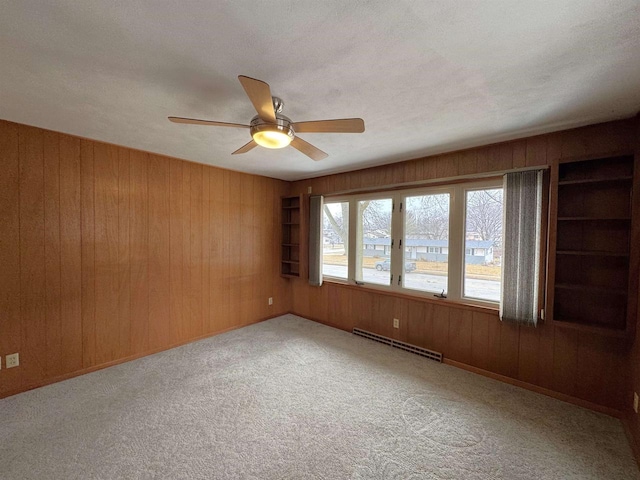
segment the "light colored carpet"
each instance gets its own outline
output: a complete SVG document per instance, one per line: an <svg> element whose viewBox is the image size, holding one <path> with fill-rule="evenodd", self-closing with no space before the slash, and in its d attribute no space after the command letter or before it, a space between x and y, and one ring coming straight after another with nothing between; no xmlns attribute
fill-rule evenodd
<svg viewBox="0 0 640 480"><path fill-rule="evenodd" d="M612 418L441 364L288 314L259 324L9 398L0 401L0 479L145 479L149 478L220 479L391 479L640 479L620 423Z"/></svg>

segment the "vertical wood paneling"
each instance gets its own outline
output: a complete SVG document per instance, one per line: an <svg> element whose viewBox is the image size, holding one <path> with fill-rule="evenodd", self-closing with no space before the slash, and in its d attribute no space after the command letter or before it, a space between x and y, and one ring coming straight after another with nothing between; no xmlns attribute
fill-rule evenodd
<svg viewBox="0 0 640 480"><path fill-rule="evenodd" d="M2 333L0 337L0 354L9 354L21 351L22 341L21 337L22 325L20 308L21 304L20 243L20 174L19 137L18 126L4 121L0 121L0 163L2 167L0 178L0 243L0 263L2 270L0 277L0 322ZM20 388L21 377L19 369L8 369L4 368L1 372L0 395Z"/></svg>
<svg viewBox="0 0 640 480"><path fill-rule="evenodd" d="M289 282L278 277L280 195L302 192L311 184L315 193L329 193L338 189L367 188L405 181L450 177L474 170L463 156L475 158L476 172L545 164L554 159L630 148L629 123L618 122L423 159L299 182L288 184L171 159L151 158L146 154L0 121L0 156L4 171L0 179L0 257L4 269L0 281L0 307L3 312L0 354L21 352L21 368L0 370L0 395L67 373L188 340L199 333L213 332L288 310L293 301L296 311L349 330L354 324L431 348L475 366L618 408L625 390L623 346L545 325L533 330L502 325L495 314L480 313L419 300L408 300L331 285L313 289L300 280ZM391 318L401 318L401 330L392 329ZM264 306L267 295L274 297L274 307Z"/></svg>
<svg viewBox="0 0 640 480"><path fill-rule="evenodd" d="M297 313L308 312L308 316L326 322L340 322L340 317L331 309L343 310L337 298L350 303L358 326L388 336L398 336L412 343L443 352L445 357L529 383L615 408L624 406L625 389L624 360L628 346L619 344L612 345L588 335L581 336L575 331L560 329L544 323L534 329L505 324L499 321L497 313L485 313L459 305L454 307L421 300L401 300L401 327L400 332L389 330L389 312L380 311L379 306L389 304L383 292L361 291L335 285L311 288L301 280L292 280L293 310ZM403 182L413 182L536 166L544 166L582 156L604 155L637 149L640 128L631 120L624 120L429 157L391 165L374 167L353 172L293 182L289 194L305 194L310 184L315 194L329 195L347 188L376 189L397 183L400 168L404 171ZM338 328L347 328L347 323L337 323ZM325 300L328 291L332 300ZM548 279L553 283L553 271ZM367 304L371 312L363 309Z"/></svg>
<svg viewBox="0 0 640 480"><path fill-rule="evenodd" d="M573 396L576 392L576 386L578 362L578 333L573 330L568 330L557 328L554 331L553 382L553 386L554 390Z"/></svg>
<svg viewBox="0 0 640 480"><path fill-rule="evenodd" d="M191 169L190 183L191 181L190 213L191 217L190 238L190 261L189 265L190 279L190 322L191 328L189 333L190 337L197 337L203 335L202 288L202 234L203 230L202 223L202 165L194 164L190 164Z"/></svg>
<svg viewBox="0 0 640 480"><path fill-rule="evenodd" d="M241 287L240 276L242 271L241 246L240 240L242 235L241 226L241 206L240 199L238 194L241 190L241 174L236 172L230 172L224 177L228 179L225 195L227 200L227 210L225 213L226 237L226 254L229 260L228 265L228 272L229 284L224 287L228 290L228 294L230 301L228 313L230 324L241 324Z"/></svg>
<svg viewBox="0 0 640 480"><path fill-rule="evenodd" d="M237 173L0 121L0 160L4 169L0 181L0 264L0 355L20 353L20 368L0 369L0 396L133 356L138 356L225 329L237 327L290 310L290 283L279 276L279 198L289 192L287 182ZM267 306L267 296L274 296L274 306ZM338 291L338 303L349 305ZM341 322L348 317L347 310L341 312Z"/></svg>
<svg viewBox="0 0 640 480"><path fill-rule="evenodd" d="M251 301L252 298L251 291L253 285L251 280L252 268L251 264L254 260L254 253L251 248L253 233L251 229L253 224L253 213L252 209L253 195L253 178L248 175L240 175L239 218L240 229L238 239L238 265L240 269L237 273L239 280L240 318L241 325L245 323L249 317L252 308Z"/></svg>
<svg viewBox="0 0 640 480"><path fill-rule="evenodd" d="M436 177L440 178L444 178L453 177L459 175L459 162L460 154L452 153L436 157Z"/></svg>
<svg viewBox="0 0 640 480"><path fill-rule="evenodd" d="M512 149L513 155L513 168L522 168L526 166L526 140L519 140L510 143Z"/></svg>
<svg viewBox="0 0 640 480"><path fill-rule="evenodd" d="M122 148L118 148L118 171L119 175L118 184L118 299L118 359L130 355L131 321L131 286L130 257L130 200L131 196L130 177L129 150Z"/></svg>
<svg viewBox="0 0 640 480"><path fill-rule="evenodd" d="M61 339L61 373L68 373L81 369L83 364L82 345L82 250L81 169L80 140L66 135L60 135L59 153L60 161L60 228L61 302L61 328L63 333Z"/></svg>
<svg viewBox="0 0 640 480"><path fill-rule="evenodd" d="M526 166L528 167L542 165L547 165L547 136L538 136L529 138L526 141Z"/></svg>
<svg viewBox="0 0 640 480"><path fill-rule="evenodd" d="M221 279L220 286L224 300L222 316L221 317L221 328L224 329L237 320L231 316L234 312L237 314L231 295L231 279L232 275L231 268L232 261L231 256L231 240L234 234L231 223L233 208L231 202L234 195L231 184L231 176L234 172L224 171L222 176L223 178L223 198L222 225L224 225L222 239L222 259L220 271L221 271Z"/></svg>
<svg viewBox="0 0 640 480"><path fill-rule="evenodd" d="M202 325L203 333L211 333L210 324L210 298L211 294L210 285L210 248L211 239L210 208L210 173L211 169L204 167L202 177L202 216L199 221L202 226L202 277L203 281L202 286Z"/></svg>
<svg viewBox="0 0 640 480"><path fill-rule="evenodd" d="M45 131L44 136L43 154L44 160L44 206L45 230L45 307L46 329L46 376L55 376L62 374L62 340L63 334L61 320L61 264L60 209L60 173L59 142L58 133Z"/></svg>
<svg viewBox="0 0 640 480"><path fill-rule="evenodd" d="M472 174L478 172L478 158L481 151L474 149L466 150L462 152L457 156L458 162L458 171L454 174L465 175ZM451 176L453 173L451 171Z"/></svg>
<svg viewBox="0 0 640 480"><path fill-rule="evenodd" d="M184 310L183 279L183 231L185 220L183 205L183 173L182 162L175 159L170 159L170 168L169 202L170 210L169 227L170 233L170 303L171 343L177 343L186 337L183 315Z"/></svg>
<svg viewBox="0 0 640 480"><path fill-rule="evenodd" d="M182 162L182 204L184 220L182 226L182 243L183 251L182 264L183 296L183 312L182 314L183 326L181 341L189 337L193 330L193 317L192 312L194 301L191 279L191 267L192 263L191 250L191 223L192 219L191 208L191 164Z"/></svg>
<svg viewBox="0 0 640 480"><path fill-rule="evenodd" d="M29 320L22 325L22 356L21 367L28 380L38 382L46 377L46 326L45 281L45 226L43 149L44 145L43 131L28 127L20 127L20 263L21 317Z"/></svg>
<svg viewBox="0 0 640 480"><path fill-rule="evenodd" d="M256 249L254 257L252 274L254 279L253 287L260 306L258 316L267 316L270 309L268 305L269 289L269 285L261 281L260 276L260 272L269 269L270 251L270 244L266 242L261 241L268 233L269 227L267 223L270 205L264 201L268 194L267 187L268 179L261 177L254 178L253 204L254 212L254 233L253 244Z"/></svg>
<svg viewBox="0 0 640 480"><path fill-rule="evenodd" d="M118 156L116 147L96 143L94 147L95 193L95 283L96 292L95 307L96 361L99 364L111 361L117 358L119 349L118 287Z"/></svg>
<svg viewBox="0 0 640 480"><path fill-rule="evenodd" d="M81 253L82 275L82 299L81 303L82 321L83 368L95 366L95 348L96 344L95 331L95 227L94 205L95 201L94 154L94 143L83 139L81 145L81 236L82 240Z"/></svg>
<svg viewBox="0 0 640 480"><path fill-rule="evenodd" d="M500 331L500 340L499 373L511 377L516 378L518 374L519 360L518 362L519 352L520 326L508 323L502 323Z"/></svg>
<svg viewBox="0 0 640 480"><path fill-rule="evenodd" d="M437 351L442 352L446 358L449 354L448 345L449 347L448 340L450 312L450 308L442 305L433 305L433 314L432 321L433 327L432 348Z"/></svg>
<svg viewBox="0 0 640 480"><path fill-rule="evenodd" d="M228 297L225 297L224 285L227 281L224 277L226 262L224 254L224 218L225 206L223 173L210 168L209 172L210 188L210 215L209 226L211 235L210 248L210 291L211 305L208 330L214 332L223 329L224 321L228 316L225 309L228 308Z"/></svg>
<svg viewBox="0 0 640 480"><path fill-rule="evenodd" d="M414 345L424 345L426 332L425 311L425 304L422 302L408 300L403 302L403 310L401 318L401 329L403 333L401 340Z"/></svg>
<svg viewBox="0 0 640 480"><path fill-rule="evenodd" d="M538 384L538 372L540 344L540 330L536 328L521 327L520 332L520 342L519 355L518 378L523 381L533 384Z"/></svg>
<svg viewBox="0 0 640 480"><path fill-rule="evenodd" d="M539 332L538 363L538 385L551 389L553 388L554 356L554 328L543 325Z"/></svg>
<svg viewBox="0 0 640 480"><path fill-rule="evenodd" d="M458 309L451 311L449 322L449 335L448 339L449 349L449 356L453 359L471 365L472 352L473 312Z"/></svg>
<svg viewBox="0 0 640 480"><path fill-rule="evenodd" d="M471 356L471 365L487 370L489 365L488 359L489 357L489 323L493 320L491 316L487 314L477 312L473 312L472 317L472 343L471 347L472 351Z"/></svg>
<svg viewBox="0 0 640 480"><path fill-rule="evenodd" d="M149 340L149 279L148 275L149 263L149 252L148 179L148 154L134 151L130 151L130 180L131 184L130 215L130 256L131 316L132 320L130 344L132 352L141 352L148 350Z"/></svg>
<svg viewBox="0 0 640 480"><path fill-rule="evenodd" d="M148 245L149 261L149 348L154 349L171 343L170 292L170 206L168 193L170 189L170 168L168 158L151 155L149 161L148 179L149 191L149 241Z"/></svg>

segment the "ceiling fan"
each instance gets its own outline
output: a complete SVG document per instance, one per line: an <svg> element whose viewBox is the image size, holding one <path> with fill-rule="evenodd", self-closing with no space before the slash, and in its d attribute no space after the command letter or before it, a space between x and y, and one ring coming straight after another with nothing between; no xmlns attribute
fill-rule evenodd
<svg viewBox="0 0 640 480"><path fill-rule="evenodd" d="M328 154L298 137L296 133L364 133L364 121L359 118L340 119L298 122L293 122L287 117L281 114L284 104L280 98L272 97L269 85L263 81L240 75L238 78L258 114L251 121L249 125L176 117L168 117L171 122L189 124L231 127L240 128L248 128L252 137L251 141L231 154L244 154L259 145L267 148L276 149L290 145L315 161L325 159Z"/></svg>

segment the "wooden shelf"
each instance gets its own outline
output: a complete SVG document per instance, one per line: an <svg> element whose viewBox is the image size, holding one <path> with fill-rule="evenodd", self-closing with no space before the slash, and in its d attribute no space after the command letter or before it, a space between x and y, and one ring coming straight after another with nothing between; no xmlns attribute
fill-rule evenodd
<svg viewBox="0 0 640 480"><path fill-rule="evenodd" d="M281 251L280 272L283 277L290 278L296 278L300 277L300 245L301 233L300 224L302 219L301 212L302 201L300 196L281 197L281 227L282 231L281 242Z"/></svg>
<svg viewBox="0 0 640 480"><path fill-rule="evenodd" d="M560 221L629 221L632 219L629 217L588 217L583 216L579 217L558 217L557 220Z"/></svg>
<svg viewBox="0 0 640 480"><path fill-rule="evenodd" d="M600 294L623 296L627 295L626 291L622 289L614 289L607 287L586 285L572 284L560 284L556 283L555 288L557 289L574 291L587 293Z"/></svg>
<svg viewBox="0 0 640 480"><path fill-rule="evenodd" d="M608 256L617 257L627 257L630 255L627 253L608 252L602 251L589 251L567 250L557 250L556 253L558 255L570 255L593 256L602 256L604 257Z"/></svg>
<svg viewBox="0 0 640 480"><path fill-rule="evenodd" d="M561 186L566 185L582 185L595 184L618 183L631 182L633 177L631 176L619 176L621 177L601 178L584 179L568 180L560 181L557 183Z"/></svg>
<svg viewBox="0 0 640 480"><path fill-rule="evenodd" d="M594 325L582 323L578 320L564 319L561 320L555 319L550 323L557 327L589 333L597 334L601 336L622 338L628 336L626 330L620 329L610 328Z"/></svg>
<svg viewBox="0 0 640 480"><path fill-rule="evenodd" d="M556 196L556 211L551 213L556 221L556 231L550 251L553 274L548 294L551 322L556 326L610 336L623 336L631 333L635 320L635 298L629 290L630 267L633 263L631 248L632 230L632 185L634 181L634 156L625 156L560 163L557 167L552 193Z"/></svg>

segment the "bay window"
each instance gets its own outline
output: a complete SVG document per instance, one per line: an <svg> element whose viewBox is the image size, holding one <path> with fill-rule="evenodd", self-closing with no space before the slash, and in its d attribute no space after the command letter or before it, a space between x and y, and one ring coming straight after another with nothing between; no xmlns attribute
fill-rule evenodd
<svg viewBox="0 0 640 480"><path fill-rule="evenodd" d="M499 304L501 288L502 224L503 218L502 177L482 181L395 191L325 198L323 230L323 274L327 279L424 296L437 296L462 301Z"/></svg>

